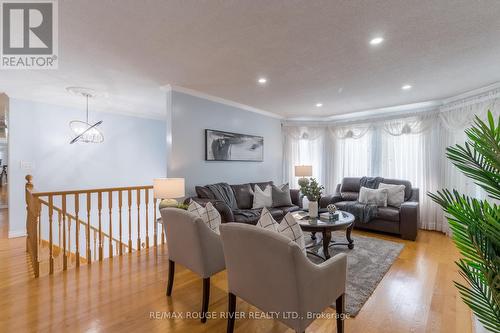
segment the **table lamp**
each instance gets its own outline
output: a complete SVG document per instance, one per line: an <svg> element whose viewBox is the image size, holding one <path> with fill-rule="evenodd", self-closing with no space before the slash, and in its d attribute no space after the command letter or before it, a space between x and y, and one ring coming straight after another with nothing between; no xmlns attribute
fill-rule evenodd
<svg viewBox="0 0 500 333"><path fill-rule="evenodd" d="M159 209L170 207L176 207L178 204L176 198L181 198L185 196L185 178L157 178L153 180L153 185L154 197L157 199L162 199L159 205Z"/></svg>
<svg viewBox="0 0 500 333"><path fill-rule="evenodd" d="M298 177L302 177L298 180L298 184L302 186L302 184L305 184L308 180L304 177L311 177L312 175L312 166L310 165L301 165L293 167L295 168L295 176Z"/></svg>

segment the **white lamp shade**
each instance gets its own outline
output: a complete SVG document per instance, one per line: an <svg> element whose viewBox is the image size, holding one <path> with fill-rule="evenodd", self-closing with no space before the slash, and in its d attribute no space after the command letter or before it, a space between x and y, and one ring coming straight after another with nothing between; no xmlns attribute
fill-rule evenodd
<svg viewBox="0 0 500 333"><path fill-rule="evenodd" d="M308 165L304 165L300 166L295 166L295 176L298 177L308 177L312 176L312 166Z"/></svg>
<svg viewBox="0 0 500 333"><path fill-rule="evenodd" d="M158 178L153 180L154 197L158 199L167 199L180 198L185 196L185 178Z"/></svg>

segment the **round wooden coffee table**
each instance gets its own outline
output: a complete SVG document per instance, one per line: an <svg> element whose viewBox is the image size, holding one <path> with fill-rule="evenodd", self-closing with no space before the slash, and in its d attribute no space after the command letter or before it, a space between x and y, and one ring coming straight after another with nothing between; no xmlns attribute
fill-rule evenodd
<svg viewBox="0 0 500 333"><path fill-rule="evenodd" d="M346 245L350 249L354 249L354 244L351 238L351 233L354 226L355 219L352 214L344 211L338 211L337 213L339 218L336 220L331 220L325 217L310 218L307 212L302 211L293 214L294 217L297 221L303 231L310 232L312 233L313 244L308 245L307 249L313 248L322 245L324 258L315 252L309 251L307 252L311 254L319 257L324 260L330 259L329 247L336 245ZM346 236L347 242L335 242L331 240L331 231L346 230ZM316 233L323 235L320 240L317 240Z"/></svg>

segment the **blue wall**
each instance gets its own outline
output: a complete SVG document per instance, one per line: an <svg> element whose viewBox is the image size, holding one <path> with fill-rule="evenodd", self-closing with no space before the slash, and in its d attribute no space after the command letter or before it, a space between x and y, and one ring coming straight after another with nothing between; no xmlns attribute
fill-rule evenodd
<svg viewBox="0 0 500 333"><path fill-rule="evenodd" d="M68 125L71 120L84 118L86 113L82 110L14 99L10 99L9 128L9 214L10 218L9 231L10 236L19 236L25 232L25 201L24 197L25 175L30 172L34 177L35 189L45 191L140 185L152 184L152 178L166 176L166 155L165 124L164 120L149 119L106 113L91 112L91 120L103 120L101 127L105 139L102 144L68 144L73 135ZM32 170L21 169L21 161L29 163L33 166Z"/></svg>
<svg viewBox="0 0 500 333"><path fill-rule="evenodd" d="M226 182L230 184L271 180L278 182L282 182L282 145L281 120L224 104L178 92L172 90L171 97L166 99L171 102L172 145L171 150L171 155L168 162L168 177L184 177L186 181L186 190L189 196L194 194L194 186L218 182ZM205 161L205 129L212 129L260 136L264 136L264 162L213 162Z"/></svg>

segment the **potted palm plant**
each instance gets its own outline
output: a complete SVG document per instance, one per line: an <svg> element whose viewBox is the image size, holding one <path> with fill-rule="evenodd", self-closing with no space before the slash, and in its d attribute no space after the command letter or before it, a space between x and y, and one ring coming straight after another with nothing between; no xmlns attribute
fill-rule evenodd
<svg viewBox="0 0 500 333"><path fill-rule="evenodd" d="M488 121L484 122L476 116L473 127L465 131L469 140L463 145L458 145L447 148L447 158L468 177L474 180L477 185L483 188L494 203L460 194L457 190L443 190L429 196L440 205L446 214L453 234L452 238L462 257L456 262L461 276L465 279L466 283L455 282L463 301L467 304L478 319L489 332L500 332L500 209L498 202L500 198L500 118L495 122L492 113L488 111Z"/></svg>

